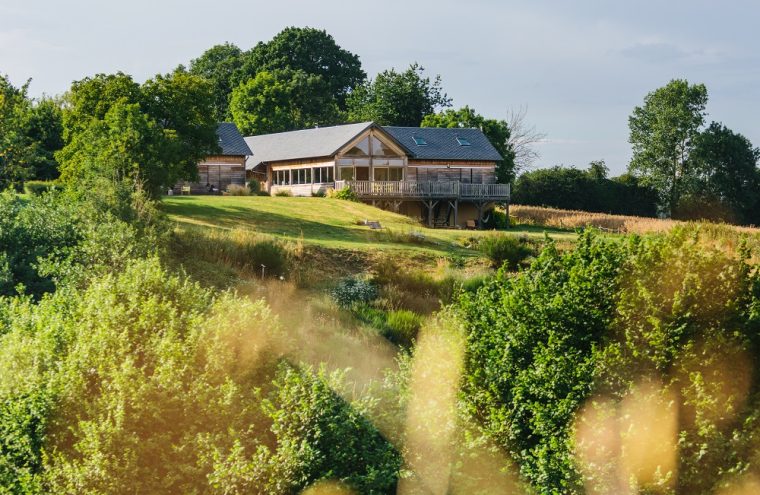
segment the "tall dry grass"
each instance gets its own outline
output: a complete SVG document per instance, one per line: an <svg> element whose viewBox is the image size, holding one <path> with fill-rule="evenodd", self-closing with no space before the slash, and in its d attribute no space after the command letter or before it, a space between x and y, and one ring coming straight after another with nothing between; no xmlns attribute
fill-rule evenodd
<svg viewBox="0 0 760 495"><path fill-rule="evenodd" d="M510 216L515 218L518 223L568 229L591 227L618 233L632 233L641 234L667 232L675 227L693 224L715 226L736 232L752 234L760 234L760 229L752 227L744 227L725 224L714 224L707 222L686 222L674 220L632 216L617 215L531 206L515 205L510 205Z"/></svg>

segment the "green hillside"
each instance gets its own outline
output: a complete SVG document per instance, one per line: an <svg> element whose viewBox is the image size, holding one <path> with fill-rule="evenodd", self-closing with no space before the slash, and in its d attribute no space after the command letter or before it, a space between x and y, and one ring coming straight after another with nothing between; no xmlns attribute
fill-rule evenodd
<svg viewBox="0 0 760 495"><path fill-rule="evenodd" d="M432 253L471 252L464 247L469 238L490 235L488 231L474 231L451 229L430 229L422 226L415 220L405 216L385 211L365 204L324 198L297 197L215 196L174 196L163 199L163 207L171 219L186 228L245 229L273 236L283 240L298 241L330 248L359 250L378 249L399 249L425 251ZM552 237L561 241L572 241L575 237L574 232L530 226L521 226L510 230L511 233L542 239L545 231L550 232ZM377 221L383 226L381 230L373 230L359 223L366 220Z"/></svg>

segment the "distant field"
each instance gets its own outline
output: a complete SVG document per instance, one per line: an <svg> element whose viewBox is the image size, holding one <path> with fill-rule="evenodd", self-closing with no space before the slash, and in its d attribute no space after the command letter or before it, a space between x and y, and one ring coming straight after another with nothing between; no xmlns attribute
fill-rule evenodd
<svg viewBox="0 0 760 495"><path fill-rule="evenodd" d="M490 235L487 231L474 231L451 229L430 229L405 216L381 210L366 204L323 198L235 196L175 196L163 198L163 208L171 219L188 228L199 227L221 229L247 229L285 240L342 249L392 249L417 250L431 252L466 252L464 245L468 238ZM548 232L555 240L572 242L576 237L573 231L527 225L514 228L508 232L540 239ZM364 220L378 221L383 228L377 232L357 223ZM424 242L414 242L419 233Z"/></svg>
<svg viewBox="0 0 760 495"><path fill-rule="evenodd" d="M589 226L619 233L628 233L645 234L669 231L675 227L693 224L707 226L711 228L722 228L740 233L752 234L756 235L760 234L760 228L745 227L723 224L717 224L706 222L685 222L667 219L617 215L531 206L510 205L510 215L521 224L566 229L584 228Z"/></svg>

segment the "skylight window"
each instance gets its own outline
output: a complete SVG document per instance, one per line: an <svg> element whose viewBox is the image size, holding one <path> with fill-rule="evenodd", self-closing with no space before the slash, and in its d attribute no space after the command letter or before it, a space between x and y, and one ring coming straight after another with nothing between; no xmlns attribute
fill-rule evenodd
<svg viewBox="0 0 760 495"><path fill-rule="evenodd" d="M468 139L460 137L457 137L456 139L459 145L462 146L471 146L471 142Z"/></svg>
<svg viewBox="0 0 760 495"><path fill-rule="evenodd" d="M424 146L428 144L426 140L424 138L417 136L413 136L413 139L416 145L420 146Z"/></svg>

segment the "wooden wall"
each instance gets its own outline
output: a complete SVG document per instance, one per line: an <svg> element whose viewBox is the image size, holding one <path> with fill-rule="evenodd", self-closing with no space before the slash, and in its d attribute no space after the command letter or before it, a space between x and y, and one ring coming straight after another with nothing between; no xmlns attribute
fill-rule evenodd
<svg viewBox="0 0 760 495"><path fill-rule="evenodd" d="M199 181L194 183L185 181L181 181L174 186L174 190L175 194L180 194L183 186L190 186L192 194L204 194L208 192L208 185L212 185L219 191L225 191L229 185L234 184L244 186L246 182L245 161L245 157L241 156L212 156L198 164L198 169Z"/></svg>

